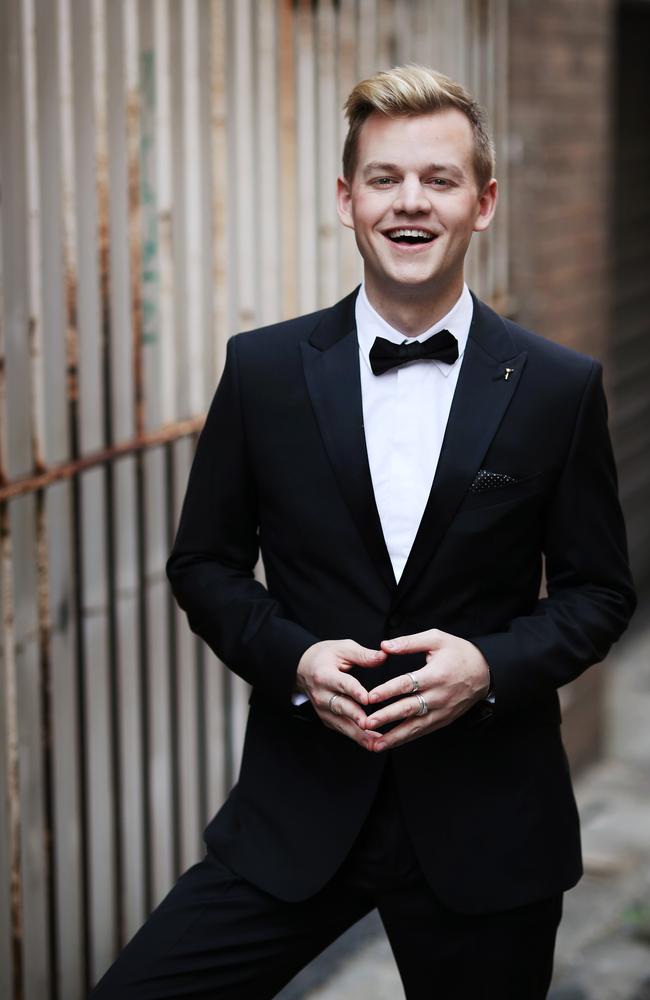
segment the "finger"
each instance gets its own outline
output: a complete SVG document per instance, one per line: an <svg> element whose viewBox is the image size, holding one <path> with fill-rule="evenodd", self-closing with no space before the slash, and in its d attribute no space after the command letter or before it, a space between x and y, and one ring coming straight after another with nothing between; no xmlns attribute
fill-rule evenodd
<svg viewBox="0 0 650 1000"><path fill-rule="evenodd" d="M381 646L382 650L390 654L401 654L419 652L429 652L441 646L448 634L438 629L431 629L422 632L382 641Z"/></svg>
<svg viewBox="0 0 650 1000"><path fill-rule="evenodd" d="M324 706L332 693L343 695L355 701L360 705L366 705L368 701L368 691L357 679L346 673L344 668L338 662L334 664L326 664L314 671L311 684L308 689L308 693L314 702Z"/></svg>
<svg viewBox="0 0 650 1000"><path fill-rule="evenodd" d="M410 696L398 700L367 717L365 724L366 728L375 730L384 725L406 719L412 718L420 713L422 708L421 702L414 696Z"/></svg>
<svg viewBox="0 0 650 1000"><path fill-rule="evenodd" d="M413 692L413 676L418 682L418 688L422 687L424 679L423 670L417 670L391 679L383 684L377 686L368 693L368 701L370 704L385 701L391 698L407 696Z"/></svg>
<svg viewBox="0 0 650 1000"><path fill-rule="evenodd" d="M374 749L377 734L371 733L367 733L361 729L351 720L343 716L339 717L328 713L328 719L323 719L326 725L330 728L349 738L354 742L368 750Z"/></svg>
<svg viewBox="0 0 650 1000"><path fill-rule="evenodd" d="M357 702L336 693L330 696L327 702L327 709L332 715L349 719L355 723L359 729L365 729L367 717L365 712L361 710Z"/></svg>
<svg viewBox="0 0 650 1000"><path fill-rule="evenodd" d="M436 717L432 718L429 712L428 715L414 720L408 720L394 727L390 732L383 734L373 747L376 752L380 752L396 748L437 730L448 724L446 720Z"/></svg>
<svg viewBox="0 0 650 1000"><path fill-rule="evenodd" d="M368 705L368 692L357 679L340 672L333 686L338 694L345 696L360 705Z"/></svg>
<svg viewBox="0 0 650 1000"><path fill-rule="evenodd" d="M342 651L346 662L345 662L342 669L350 669L351 666L359 666L369 668L374 667L385 661L387 657L387 653L382 650L371 649L363 646L353 640L347 640Z"/></svg>

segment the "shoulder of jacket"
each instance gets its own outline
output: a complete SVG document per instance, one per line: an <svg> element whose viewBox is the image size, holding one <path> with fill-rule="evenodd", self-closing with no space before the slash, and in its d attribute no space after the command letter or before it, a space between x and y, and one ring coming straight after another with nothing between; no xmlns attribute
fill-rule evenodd
<svg viewBox="0 0 650 1000"><path fill-rule="evenodd" d="M568 375L572 374L579 377L587 377L594 370L602 367L600 362L591 356L575 349L559 343L526 328L508 319L502 318L509 332L519 349L527 351L529 360L538 361L556 369L561 370Z"/></svg>
<svg viewBox="0 0 650 1000"><path fill-rule="evenodd" d="M229 339L236 345L237 353L253 354L264 353L269 350L275 351L285 346L292 346L301 341L308 339L314 329L328 309L321 309L314 312L235 334Z"/></svg>

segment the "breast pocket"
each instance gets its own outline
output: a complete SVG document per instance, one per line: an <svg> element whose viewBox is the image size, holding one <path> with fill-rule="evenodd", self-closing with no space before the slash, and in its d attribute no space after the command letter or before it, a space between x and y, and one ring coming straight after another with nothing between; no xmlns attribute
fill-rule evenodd
<svg viewBox="0 0 650 1000"><path fill-rule="evenodd" d="M519 502L544 492L548 482L548 473L540 472L519 479L515 482L509 483L478 493L467 492L457 512L456 516L472 511L482 511L500 507L502 505L515 505Z"/></svg>

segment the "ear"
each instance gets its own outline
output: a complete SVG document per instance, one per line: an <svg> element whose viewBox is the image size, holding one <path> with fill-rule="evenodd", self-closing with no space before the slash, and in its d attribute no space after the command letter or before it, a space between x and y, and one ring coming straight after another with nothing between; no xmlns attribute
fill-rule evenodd
<svg viewBox="0 0 650 1000"><path fill-rule="evenodd" d="M354 229L354 222L352 210L352 196L350 183L343 177L337 178L337 210L341 223L348 228Z"/></svg>
<svg viewBox="0 0 650 1000"><path fill-rule="evenodd" d="M486 230L490 224L495 213L498 197L498 187L496 179L492 178L485 187L479 197L478 210L473 229L476 232L481 232Z"/></svg>

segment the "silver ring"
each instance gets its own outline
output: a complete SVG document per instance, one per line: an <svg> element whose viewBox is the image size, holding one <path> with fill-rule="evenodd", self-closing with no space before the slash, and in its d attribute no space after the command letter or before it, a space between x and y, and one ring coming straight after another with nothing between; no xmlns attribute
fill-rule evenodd
<svg viewBox="0 0 650 1000"><path fill-rule="evenodd" d="M420 707L417 713L416 712L417 716L422 716L426 715L429 711L428 705L426 701L422 695L416 692L415 696L418 700L420 704Z"/></svg>
<svg viewBox="0 0 650 1000"><path fill-rule="evenodd" d="M329 711L333 714L340 714L334 710L333 706L334 702L339 696L336 692L330 696L328 705Z"/></svg>
<svg viewBox="0 0 650 1000"><path fill-rule="evenodd" d="M409 693L414 694L418 692L419 688L419 683L417 679L412 672L407 672L407 674L410 678L412 683L412 687Z"/></svg>

